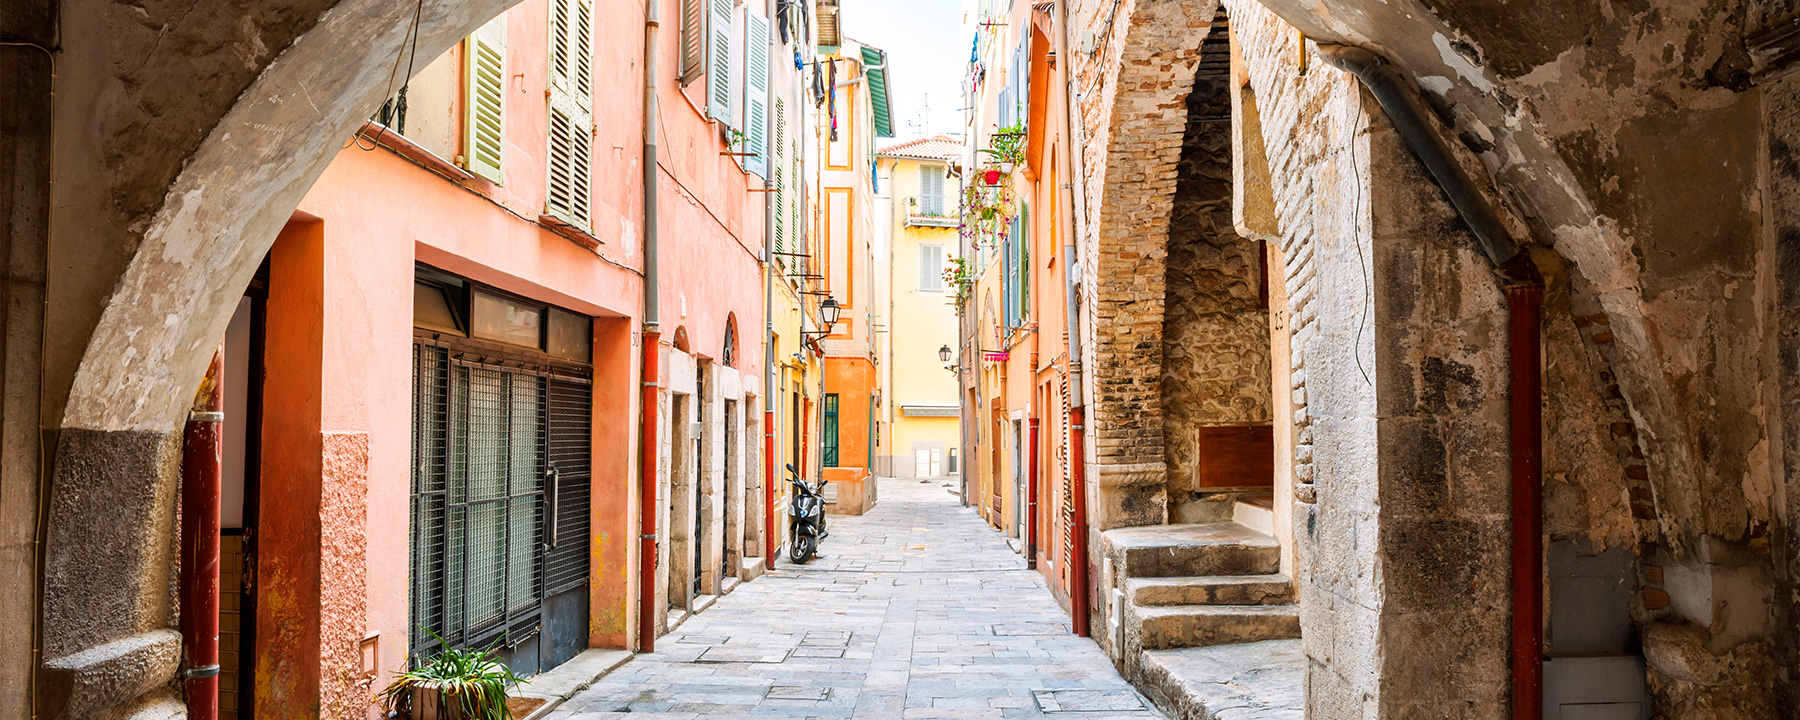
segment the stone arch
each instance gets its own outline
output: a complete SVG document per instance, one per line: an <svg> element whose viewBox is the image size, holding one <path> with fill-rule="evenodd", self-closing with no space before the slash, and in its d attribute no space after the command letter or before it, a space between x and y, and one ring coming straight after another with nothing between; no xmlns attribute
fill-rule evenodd
<svg viewBox="0 0 1800 720"><path fill-rule="evenodd" d="M1219 2L1140 1L1119 8L1118 25L1101 50L1118 58L1106 64L1118 73L1104 82L1100 97L1103 110L1099 169L1090 180L1089 196L1098 198L1089 213L1095 226L1092 268L1092 367L1106 369L1091 375L1091 433L1096 451L1094 470L1102 499L1094 514L1101 528L1164 523L1168 518L1165 488L1167 473L1161 391L1163 356L1160 328L1164 317L1165 277L1170 216L1194 78Z"/></svg>
<svg viewBox="0 0 1800 720"><path fill-rule="evenodd" d="M166 17L103 2L65 2L56 135L73 141L59 142L49 236L50 292L60 300L46 312L45 425L57 429L48 490L40 628L43 657L37 691L41 717L178 714L182 707L169 687L181 657L169 595L179 440L186 408L243 289L303 195L353 132L389 93L398 53L410 44L415 6L374 0L285 0L247 12L235 3L211 0ZM417 55L431 58L517 0L426 0L418 6Z"/></svg>

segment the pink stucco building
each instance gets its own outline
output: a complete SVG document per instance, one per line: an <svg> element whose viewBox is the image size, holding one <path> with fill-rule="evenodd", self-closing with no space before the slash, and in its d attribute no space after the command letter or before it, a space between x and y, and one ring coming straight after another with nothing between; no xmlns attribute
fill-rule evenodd
<svg viewBox="0 0 1800 720"><path fill-rule="evenodd" d="M498 646L521 675L547 670L590 648L641 648L639 615L658 633L764 567L764 238L776 210L801 217L804 195L766 189L771 99L799 107L796 50L810 56L801 3L660 1L663 31L655 44L655 104L646 102L646 25L642 6L594 7L584 0L526 0L437 58L400 58L421 68L339 153L282 230L227 332L227 452L224 500L222 708L227 715L353 717L366 713L369 693L441 637L458 646ZM641 603L640 477L657 483L654 601ZM658 275L659 376L643 378L647 272ZM640 469L642 385L656 383L656 473ZM656 109L655 193L646 193L646 106ZM645 225L653 219L659 240L654 270L646 261Z"/></svg>

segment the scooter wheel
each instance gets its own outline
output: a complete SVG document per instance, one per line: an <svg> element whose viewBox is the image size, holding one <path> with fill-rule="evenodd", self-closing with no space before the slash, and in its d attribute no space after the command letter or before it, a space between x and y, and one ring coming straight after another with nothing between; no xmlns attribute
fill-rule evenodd
<svg viewBox="0 0 1800 720"><path fill-rule="evenodd" d="M816 541L814 536L802 534L795 536L790 546L790 560L797 564L803 564L809 561L814 555L816 551Z"/></svg>

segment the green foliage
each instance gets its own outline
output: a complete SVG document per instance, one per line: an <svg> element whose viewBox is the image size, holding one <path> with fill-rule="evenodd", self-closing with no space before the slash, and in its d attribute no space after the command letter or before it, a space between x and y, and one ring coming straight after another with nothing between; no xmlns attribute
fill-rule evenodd
<svg viewBox="0 0 1800 720"><path fill-rule="evenodd" d="M398 673L392 683L382 690L377 699L392 717L411 716L414 693L421 688L435 688L444 703L456 702L462 718L469 720L511 720L511 712L507 702L507 689L526 681L512 673L504 664L491 657L498 640L487 648L461 650L450 647L442 637L432 632L443 650L418 668Z"/></svg>
<svg viewBox="0 0 1800 720"><path fill-rule="evenodd" d="M999 184L990 186L979 182L971 183L964 187L962 200L961 231L971 248L994 248L1007 231L1011 220L1017 214L1017 210L1011 176L1003 176Z"/></svg>
<svg viewBox="0 0 1800 720"><path fill-rule="evenodd" d="M968 299L972 291L975 278L974 264L969 257L949 257L949 263L943 273L944 281L955 289L955 295L958 304Z"/></svg>
<svg viewBox="0 0 1800 720"><path fill-rule="evenodd" d="M998 130L989 138L989 148L977 151L988 156L992 163L1012 163L1016 164L1024 162L1026 138L1024 124L1022 120Z"/></svg>

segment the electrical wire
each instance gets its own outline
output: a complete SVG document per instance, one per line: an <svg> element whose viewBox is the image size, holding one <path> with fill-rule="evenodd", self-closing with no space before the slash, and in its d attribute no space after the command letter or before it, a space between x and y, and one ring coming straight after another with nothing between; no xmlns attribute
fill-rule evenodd
<svg viewBox="0 0 1800 720"><path fill-rule="evenodd" d="M1363 300L1359 309L1359 319L1356 338L1353 344L1353 353L1358 367L1367 385L1372 386L1372 380L1363 364L1361 338L1366 324L1369 307L1372 303L1372 292L1367 263L1364 259L1360 231L1362 192L1362 178L1358 167L1357 146L1357 134L1362 131L1363 118L1360 112L1355 119L1350 137L1349 151L1352 163L1351 172L1354 190L1353 215L1353 241L1360 268L1359 278L1362 282L1363 292Z"/></svg>
<svg viewBox="0 0 1800 720"><path fill-rule="evenodd" d="M398 75L402 57L406 60L407 73L405 82L401 86L402 93L410 84L410 79L413 73L419 36L419 28L422 18L423 0L416 0L415 15L409 27L407 35L403 37L403 51L398 54L383 96L385 102L394 95L394 83ZM387 132L386 124L382 123L381 128L373 139L362 135L362 125L353 135L350 142L366 152L375 150L381 136ZM404 47L410 38L410 52ZM361 140L369 140L369 145L364 147Z"/></svg>

